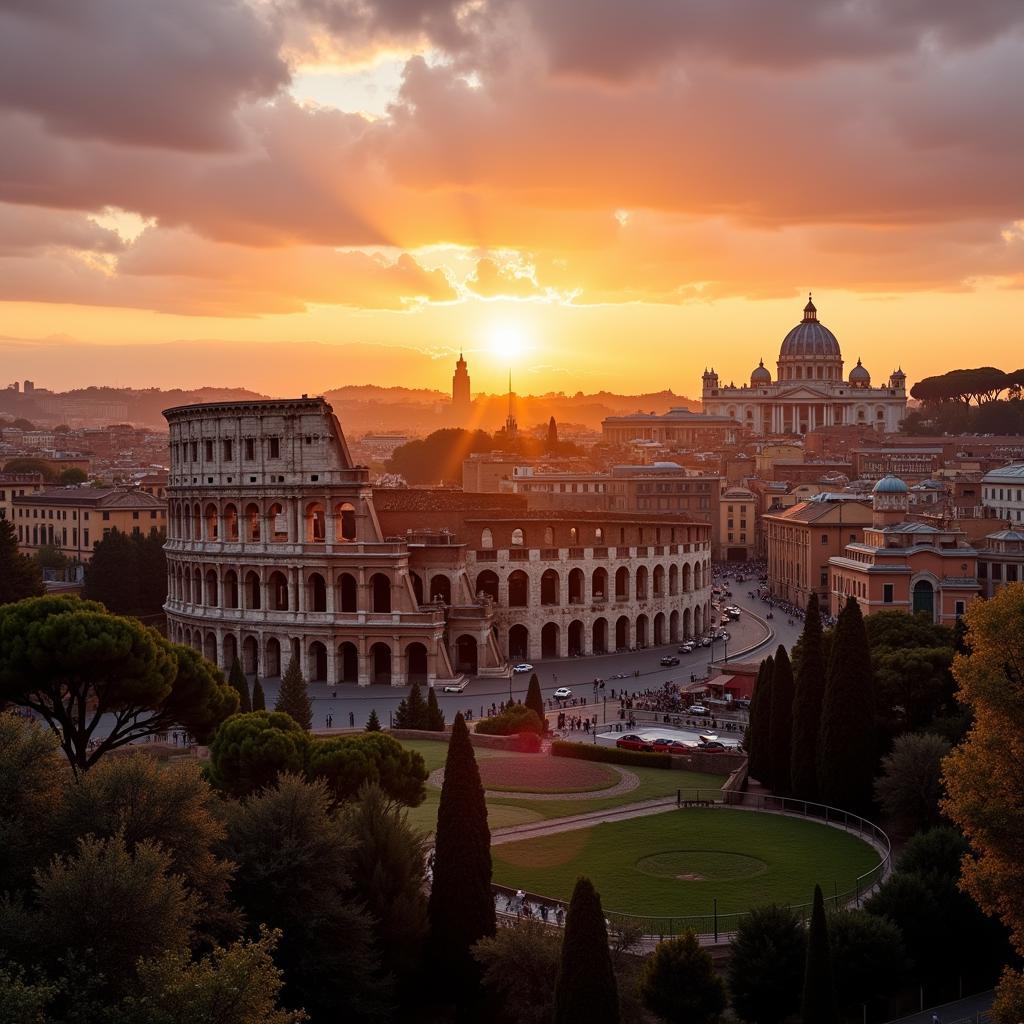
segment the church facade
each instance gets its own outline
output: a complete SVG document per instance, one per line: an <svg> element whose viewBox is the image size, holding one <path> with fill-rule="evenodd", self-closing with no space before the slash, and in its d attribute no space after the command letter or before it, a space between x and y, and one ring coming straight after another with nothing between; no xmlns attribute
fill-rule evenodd
<svg viewBox="0 0 1024 1024"><path fill-rule="evenodd" d="M751 373L749 384L723 386L713 368L703 374L702 402L704 414L728 417L759 436L804 434L819 427L850 424L869 425L881 432L895 432L907 413L906 375L897 368L882 386L873 386L870 374L859 359L846 378L843 373L843 359L837 337L818 320L817 311L810 297L800 322L784 337L779 353L775 380L762 361Z"/></svg>

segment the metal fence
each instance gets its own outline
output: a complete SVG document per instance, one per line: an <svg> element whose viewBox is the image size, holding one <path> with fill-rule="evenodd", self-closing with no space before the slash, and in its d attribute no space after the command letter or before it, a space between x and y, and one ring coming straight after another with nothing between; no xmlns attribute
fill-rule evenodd
<svg viewBox="0 0 1024 1024"><path fill-rule="evenodd" d="M842 892L838 881L834 879L831 893L822 886L825 907L837 909L860 905L873 889L887 877L891 864L891 842L886 833L873 823L857 815L826 805L789 798L724 791L717 789L679 789L677 793L676 808L684 811L689 808L730 806L766 813L778 813L809 818L829 826L841 828L869 839L883 850L880 862L869 871L843 884ZM701 938L717 940L734 932L750 911L724 914L718 913L717 898L705 914L669 916L639 915L605 909L605 917L614 931L638 932L646 938L660 940L693 931ZM496 907L500 912L546 920L554 924L556 908L567 908L567 901L494 884ZM810 917L812 902L789 907L805 921Z"/></svg>

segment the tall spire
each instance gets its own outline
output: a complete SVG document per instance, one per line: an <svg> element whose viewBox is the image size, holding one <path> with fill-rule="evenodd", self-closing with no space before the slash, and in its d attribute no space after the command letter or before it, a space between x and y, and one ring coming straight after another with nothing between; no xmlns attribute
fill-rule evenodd
<svg viewBox="0 0 1024 1024"><path fill-rule="evenodd" d="M808 301L803 310L804 314L803 321L813 321L817 320L817 310L813 302L812 295L809 291Z"/></svg>
<svg viewBox="0 0 1024 1024"><path fill-rule="evenodd" d="M509 371L508 398L508 412L506 420L505 429L507 435L512 436L516 435L518 431L517 422L514 415L513 398L511 367Z"/></svg>

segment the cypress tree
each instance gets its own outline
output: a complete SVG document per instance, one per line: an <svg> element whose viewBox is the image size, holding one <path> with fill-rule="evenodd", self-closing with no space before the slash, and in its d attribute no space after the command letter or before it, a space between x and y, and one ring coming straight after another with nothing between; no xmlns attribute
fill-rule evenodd
<svg viewBox="0 0 1024 1024"><path fill-rule="evenodd" d="M876 764L874 690L871 660L863 617L857 600L850 595L840 615L835 629L823 702L818 760L819 799L823 802L847 810L863 813L870 809Z"/></svg>
<svg viewBox="0 0 1024 1024"><path fill-rule="evenodd" d="M827 922L821 888L816 884L811 919L807 942L807 951L801 1012L802 1024L837 1024L839 1017L834 982L832 961Z"/></svg>
<svg viewBox="0 0 1024 1024"><path fill-rule="evenodd" d="M289 714L304 730L309 731L312 725L312 708L304 679L301 673L297 659L293 656L290 660L284 677L282 681L274 710Z"/></svg>
<svg viewBox="0 0 1024 1024"><path fill-rule="evenodd" d="M575 885L566 919L559 971L556 983L554 1024L578 1024L581 1020L591 1024L617 1024L620 1018L617 985L610 954L606 924L599 896L588 877L579 877Z"/></svg>
<svg viewBox="0 0 1024 1024"><path fill-rule="evenodd" d="M470 951L474 943L486 936L493 936L496 930L495 909L491 885L492 865L486 803L478 769L466 724L460 711L455 717L449 742L435 834L433 876L428 908L431 933L430 949L439 971L443 972L447 989L454 993L457 1002L472 1004L479 995L481 970Z"/></svg>
<svg viewBox="0 0 1024 1024"><path fill-rule="evenodd" d="M429 728L427 706L423 699L418 683L413 683L408 696L401 701L395 713L394 722L396 728L425 730Z"/></svg>
<svg viewBox="0 0 1024 1024"><path fill-rule="evenodd" d="M265 694L258 676L254 679L251 702L252 711L266 711L266 705Z"/></svg>
<svg viewBox="0 0 1024 1024"><path fill-rule="evenodd" d="M426 718L425 728L430 731L443 732L445 728L445 722L444 715L439 707L435 690L433 687L429 687L427 697L425 714Z"/></svg>
<svg viewBox="0 0 1024 1024"><path fill-rule="evenodd" d="M776 651L771 689L771 714L769 730L770 770L773 792L780 795L786 795L791 791L790 772L793 704L794 698L794 684L791 663L785 647L781 643Z"/></svg>
<svg viewBox="0 0 1024 1024"><path fill-rule="evenodd" d="M817 779L818 769L817 760L823 698L826 680L819 601L816 593L812 593L807 606L804 627L800 641L801 658L796 676L794 691L790 772L791 790L794 796L806 800L816 800L818 795Z"/></svg>
<svg viewBox="0 0 1024 1024"><path fill-rule="evenodd" d="M774 669L774 658L769 655L761 664L756 682L749 723L750 738L748 747L750 762L749 770L751 775L765 786L771 786L770 728L772 704L771 694Z"/></svg>
<svg viewBox="0 0 1024 1024"><path fill-rule="evenodd" d="M530 679L525 702L525 706L533 710L538 716L541 722L545 727L545 733L547 730L545 708L538 677L534 672Z"/></svg>
<svg viewBox="0 0 1024 1024"><path fill-rule="evenodd" d="M381 725L375 709L372 708L364 731L371 732L376 732L381 731Z"/></svg>
<svg viewBox="0 0 1024 1024"><path fill-rule="evenodd" d="M250 698L248 685L239 659L235 657L232 662L228 682L239 693L239 712L248 713L254 710Z"/></svg>
<svg viewBox="0 0 1024 1024"><path fill-rule="evenodd" d="M30 597L40 596L43 592L42 573L33 559L19 552L15 528L9 520L0 520L0 604L15 602Z"/></svg>

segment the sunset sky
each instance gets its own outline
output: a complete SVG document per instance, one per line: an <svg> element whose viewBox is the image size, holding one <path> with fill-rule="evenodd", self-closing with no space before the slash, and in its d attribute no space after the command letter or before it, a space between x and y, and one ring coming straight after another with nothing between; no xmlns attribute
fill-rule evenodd
<svg viewBox="0 0 1024 1024"><path fill-rule="evenodd" d="M671 389L696 396L706 364L739 384L762 357L773 372L779 344L813 289L821 320L837 334L849 369L860 356L878 381L899 363L913 380L960 365L1024 366L1024 2L1012 0L345 0L0 0L0 385L26 376L55 389L105 383L138 386L245 385L275 395L365 383L447 388L458 349L465 349L475 390L501 390L510 363L520 392Z"/></svg>

